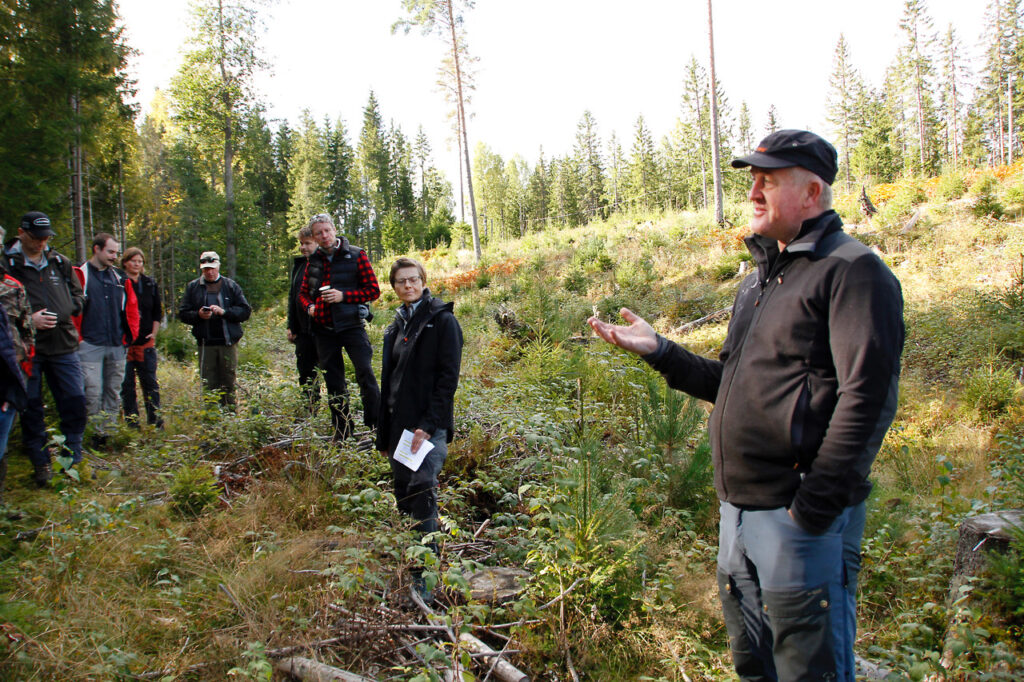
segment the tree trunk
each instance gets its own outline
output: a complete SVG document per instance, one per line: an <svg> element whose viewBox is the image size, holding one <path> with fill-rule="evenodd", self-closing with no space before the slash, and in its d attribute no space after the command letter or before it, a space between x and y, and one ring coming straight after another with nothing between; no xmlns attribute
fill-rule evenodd
<svg viewBox="0 0 1024 682"><path fill-rule="evenodd" d="M712 137L712 158L715 200L715 220L721 226L724 222L724 216L722 179L720 157L720 141L717 96L717 88L713 37L712 0L708 0L707 4L708 14L708 26L710 69L710 118Z"/></svg>
<svg viewBox="0 0 1024 682"><path fill-rule="evenodd" d="M461 125L463 154L465 159L467 187L469 195L473 242L475 256L477 263L482 259L482 255L474 193L470 160L461 71L458 42L455 30L455 21L452 0L445 0L445 8L447 12L452 44L453 63L455 67L457 90L457 104L459 120Z"/></svg>
<svg viewBox="0 0 1024 682"><path fill-rule="evenodd" d="M82 163L81 130L78 118L80 109L77 95L73 94L68 97L75 128L75 134L71 152L71 213L72 231L75 247L75 256L76 262L84 262L87 257L82 190Z"/></svg>
<svg viewBox="0 0 1024 682"><path fill-rule="evenodd" d="M225 40L226 29L224 25L223 3L218 1L218 12L220 47L219 63L221 74L222 84L225 88L223 99L225 110L224 135L224 178L225 200L225 255L228 277L234 279L237 274L237 256L235 240L235 201L233 181L233 112L231 100L226 88L230 80L225 62L226 49Z"/></svg>

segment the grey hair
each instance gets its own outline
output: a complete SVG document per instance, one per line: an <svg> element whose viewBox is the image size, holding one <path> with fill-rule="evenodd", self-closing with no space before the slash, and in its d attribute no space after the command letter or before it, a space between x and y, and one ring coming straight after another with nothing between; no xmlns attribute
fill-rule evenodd
<svg viewBox="0 0 1024 682"><path fill-rule="evenodd" d="M319 213L311 217L306 226L311 229L315 224L324 223L330 224L332 228L335 227L332 217L326 213Z"/></svg>
<svg viewBox="0 0 1024 682"><path fill-rule="evenodd" d="M833 205L833 190L832 186L822 180L822 189L819 198L819 208L826 210L830 210Z"/></svg>
<svg viewBox="0 0 1024 682"><path fill-rule="evenodd" d="M833 190L831 186L815 173L809 170L799 166L787 167L795 176L799 177L800 181L808 183L816 181L820 183L821 189L818 200L818 208L825 210L831 210L833 202Z"/></svg>

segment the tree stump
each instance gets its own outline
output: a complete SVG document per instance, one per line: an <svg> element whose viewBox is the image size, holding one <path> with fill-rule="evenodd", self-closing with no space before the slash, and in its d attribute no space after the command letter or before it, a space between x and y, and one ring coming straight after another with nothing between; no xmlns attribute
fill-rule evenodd
<svg viewBox="0 0 1024 682"><path fill-rule="evenodd" d="M971 577L978 575L984 570L988 556L994 552L1005 553L1014 539L1010 529L1024 526L1024 510L1009 510L967 518L961 525L946 607L952 609L948 625L940 664L949 671L954 661L953 643L957 635L957 628L968 619L969 610L956 607L962 595L961 588L966 585Z"/></svg>

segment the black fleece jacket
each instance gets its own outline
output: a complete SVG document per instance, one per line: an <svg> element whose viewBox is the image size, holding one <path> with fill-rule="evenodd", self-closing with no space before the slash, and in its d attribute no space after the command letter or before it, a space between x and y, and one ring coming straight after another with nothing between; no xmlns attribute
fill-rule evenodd
<svg viewBox="0 0 1024 682"><path fill-rule="evenodd" d="M894 275L871 250L843 232L841 220L833 210L805 222L796 238L780 253L775 242L754 235L746 240L758 269L744 280L737 294L729 329L718 360L702 358L662 338L656 351L644 358L675 388L714 403L709 423L718 498L741 507L765 509L788 506L797 522L808 531L823 533L844 508L862 502L870 492L869 470L896 411L897 388L904 337L902 292Z"/></svg>
<svg viewBox="0 0 1024 682"><path fill-rule="evenodd" d="M425 289L421 301L408 325L403 324L398 314L385 331L382 352L380 415L377 430L377 450L393 452L403 429L413 431L418 428L432 435L439 427L447 430L447 442L452 442L454 431L454 395L458 384L463 343L462 331L453 313L453 304L435 298ZM397 383L399 390L393 392L393 383Z"/></svg>

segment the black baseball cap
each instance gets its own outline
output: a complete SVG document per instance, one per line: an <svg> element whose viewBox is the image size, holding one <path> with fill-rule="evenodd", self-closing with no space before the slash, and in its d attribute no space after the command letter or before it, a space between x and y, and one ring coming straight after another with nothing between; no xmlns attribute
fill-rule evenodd
<svg viewBox="0 0 1024 682"><path fill-rule="evenodd" d="M49 218L43 212L34 211L26 214L21 218L20 228L38 239L39 239L57 234L52 230Z"/></svg>
<svg viewBox="0 0 1024 682"><path fill-rule="evenodd" d="M837 152L831 144L819 136L808 131L788 129L783 129L770 134L759 143L754 153L731 160L731 164L735 169L751 166L762 168L781 168L799 166L816 174L830 185L834 182L838 169Z"/></svg>

